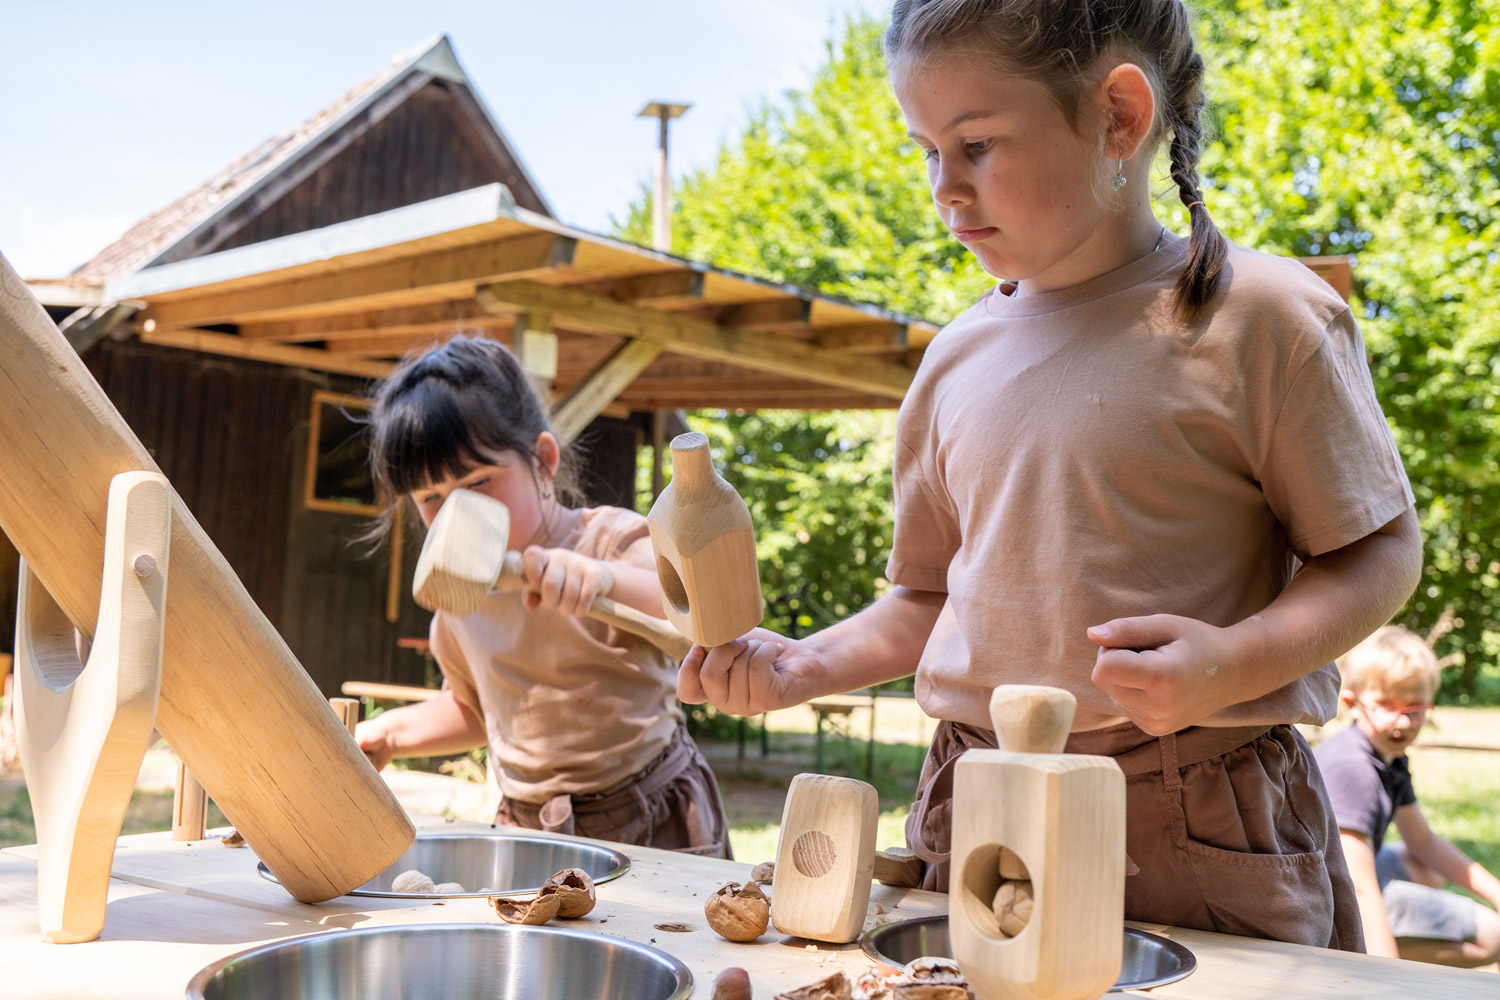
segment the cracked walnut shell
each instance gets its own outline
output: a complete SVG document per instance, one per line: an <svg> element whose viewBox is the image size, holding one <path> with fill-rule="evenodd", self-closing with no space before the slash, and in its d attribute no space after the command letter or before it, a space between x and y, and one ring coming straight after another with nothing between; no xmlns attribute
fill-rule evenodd
<svg viewBox="0 0 1500 1000"><path fill-rule="evenodd" d="M731 881L708 898L705 904L705 917L713 930L730 941L744 942L753 941L765 932L769 921L770 901L755 883L750 882L741 887L739 883Z"/></svg>
<svg viewBox="0 0 1500 1000"><path fill-rule="evenodd" d="M852 988L847 978L841 971L816 983L776 995L775 1000L852 1000Z"/></svg>
<svg viewBox="0 0 1500 1000"><path fill-rule="evenodd" d="M530 925L544 924L558 913L560 901L556 891L543 891L530 901L504 897L491 897L490 902L501 919L508 923Z"/></svg>
<svg viewBox="0 0 1500 1000"><path fill-rule="evenodd" d="M569 919L581 917L589 913L596 905L596 896L593 880L586 871L578 868L568 868L555 873L541 887L542 892L554 891L560 901L557 914L560 918Z"/></svg>

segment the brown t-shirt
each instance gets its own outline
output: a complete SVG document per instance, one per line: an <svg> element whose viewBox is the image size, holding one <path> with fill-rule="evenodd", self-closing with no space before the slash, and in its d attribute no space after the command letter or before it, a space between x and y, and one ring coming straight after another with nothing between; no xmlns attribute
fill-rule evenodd
<svg viewBox="0 0 1500 1000"><path fill-rule="evenodd" d="M433 652L455 697L484 720L494 770L505 797L539 805L556 794L600 792L634 775L668 746L683 717L675 696L677 663L649 642L590 618L564 615L546 609L526 610L521 593L491 592L478 612L461 619L438 611L430 631ZM601 507L567 512L546 547L569 548L586 556L654 570L655 562L645 518L623 508Z"/></svg>
<svg viewBox="0 0 1500 1000"><path fill-rule="evenodd" d="M1265 608L1286 586L1297 558L1316 556L1360 539L1410 507L1414 499L1372 386L1359 329L1342 299L1304 265L1231 246L1219 292L1205 316L1186 326L1173 314L1173 288L1185 262L1186 240L1170 240L1161 249L1113 272L1067 289L1016 298L1000 285L943 330L930 347L900 410L895 468L896 527L887 575L894 583L949 595L917 669L916 696L928 715L988 729L988 694L1000 683L1049 683L1078 696L1075 732L1123 722L1116 706L1089 679L1097 652L1085 629L1118 617L1169 613L1228 627ZM1262 698L1223 710L1204 724L1321 723L1336 709L1338 673L1332 663Z"/></svg>

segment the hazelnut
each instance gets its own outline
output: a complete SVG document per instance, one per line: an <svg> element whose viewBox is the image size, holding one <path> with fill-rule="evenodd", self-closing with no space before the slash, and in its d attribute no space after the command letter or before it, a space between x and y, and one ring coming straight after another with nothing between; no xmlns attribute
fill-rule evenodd
<svg viewBox="0 0 1500 1000"><path fill-rule="evenodd" d="M750 979L745 969L737 967L725 968L715 979L711 1000L753 1000Z"/></svg>
<svg viewBox="0 0 1500 1000"><path fill-rule="evenodd" d="M593 909L596 903L596 898L593 880L586 871L578 868L568 868L560 871L551 876L542 886L542 892L546 892L550 889L555 892L559 900L558 916L565 919L582 917Z"/></svg>
<svg viewBox="0 0 1500 1000"><path fill-rule="evenodd" d="M770 902L755 882L746 883L742 889L739 883L731 882L721 888L707 899L704 910L706 919L713 930L730 941L745 942L754 940L765 932L769 921Z"/></svg>
<svg viewBox="0 0 1500 1000"><path fill-rule="evenodd" d="M852 1000L851 986L846 976L841 972L837 972L824 980L777 995L775 1000Z"/></svg>
<svg viewBox="0 0 1500 1000"><path fill-rule="evenodd" d="M1031 881L1008 881L1001 884L993 900L993 909L999 923L1000 930L1009 937L1014 937L1023 931L1032 916L1034 902Z"/></svg>
<svg viewBox="0 0 1500 1000"><path fill-rule="evenodd" d="M553 891L543 891L531 900L521 900L504 897L491 897L491 903L499 917L507 923L530 925L544 924L558 913L560 901L557 893Z"/></svg>

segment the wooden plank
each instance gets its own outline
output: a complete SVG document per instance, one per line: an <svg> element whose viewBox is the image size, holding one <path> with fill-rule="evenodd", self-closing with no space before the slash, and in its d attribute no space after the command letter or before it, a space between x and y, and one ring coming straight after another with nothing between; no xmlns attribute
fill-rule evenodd
<svg viewBox="0 0 1500 1000"><path fill-rule="evenodd" d="M388 363L344 357L324 351L267 341L250 341L237 336L201 330L157 328L149 331L143 330L140 335L143 342L201 352L242 358L289 366L354 375L372 379L385 377L394 367Z"/></svg>
<svg viewBox="0 0 1500 1000"><path fill-rule="evenodd" d="M790 326L805 325L811 316L811 301L799 298L789 298L777 300L761 301L728 306L720 309L717 320L720 324L731 329L742 331L780 330Z"/></svg>
<svg viewBox="0 0 1500 1000"><path fill-rule="evenodd" d="M582 381L574 387L554 410L552 420L554 433L565 443L572 440L620 394L663 350L661 343L645 340L628 340Z"/></svg>
<svg viewBox="0 0 1500 1000"><path fill-rule="evenodd" d="M163 327L205 325L294 316L312 306L333 307L333 311L347 312L359 300L386 301L398 293L430 288L445 298L468 298L466 289L498 279L539 275L571 260L577 242L545 232L487 244L430 253L317 277L158 303L149 306L145 316Z"/></svg>
<svg viewBox="0 0 1500 1000"><path fill-rule="evenodd" d="M908 345L908 328L903 324L878 322L869 324L846 325L834 327L813 327L810 331L813 344L828 350L851 350L855 351L896 349L904 351Z"/></svg>
<svg viewBox="0 0 1500 1000"><path fill-rule="evenodd" d="M914 374L909 369L872 359L836 354L814 347L758 334L737 332L706 320L635 308L589 293L522 280L486 285L475 294L482 307L501 309L517 306L547 309L557 314L591 322L630 336L660 341L668 350L824 384L854 389L894 399L902 398Z"/></svg>
<svg viewBox="0 0 1500 1000"><path fill-rule="evenodd" d="M492 314L482 309L471 299L410 307L345 313L296 320L241 324L238 333L242 338L256 340L275 340L290 343L299 343L382 336L432 334L467 328L502 329L511 325L511 317Z"/></svg>
<svg viewBox="0 0 1500 1000"><path fill-rule="evenodd" d="M698 271L682 269L604 280L592 281L576 286L582 290L626 303L659 303L665 301L694 301L702 298L704 275Z"/></svg>

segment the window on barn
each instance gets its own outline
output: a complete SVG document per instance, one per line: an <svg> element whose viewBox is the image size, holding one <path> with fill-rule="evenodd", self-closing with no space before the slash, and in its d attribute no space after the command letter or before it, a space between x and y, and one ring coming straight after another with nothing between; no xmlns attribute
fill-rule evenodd
<svg viewBox="0 0 1500 1000"><path fill-rule="evenodd" d="M368 402L356 396L345 396L319 390L313 393L308 445L306 484L304 499L306 507L316 510L370 516L379 513L375 487L367 464L367 447L364 435L364 417L369 408Z"/></svg>

